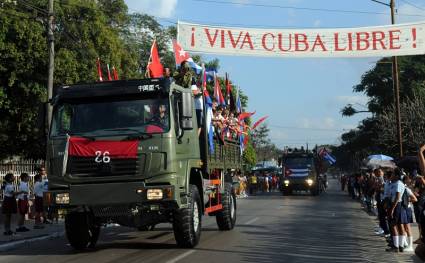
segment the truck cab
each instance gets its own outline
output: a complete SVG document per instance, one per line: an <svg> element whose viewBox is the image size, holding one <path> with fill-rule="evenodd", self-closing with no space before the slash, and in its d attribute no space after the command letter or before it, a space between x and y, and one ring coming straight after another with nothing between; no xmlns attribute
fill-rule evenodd
<svg viewBox="0 0 425 263"><path fill-rule="evenodd" d="M83 249L96 244L101 226L111 222L125 226L146 229L160 223L172 223L177 244L183 247L194 247L200 240L202 215L216 216L219 228L223 230L232 230L236 220L236 200L232 192L229 174L240 166L239 145L231 142L226 145L214 145L218 149L213 155L209 154L205 131L198 137L192 91L172 83L167 78L156 79L124 80L65 86L59 87L51 102L53 106L53 114L47 146L47 164L49 183L49 190L45 195L45 204L55 207L65 213L65 229L70 245L77 249Z"/></svg>
<svg viewBox="0 0 425 263"><path fill-rule="evenodd" d="M313 195L318 195L320 192L320 187L321 182L320 175L317 168L317 159L313 153L306 151L294 151L296 152L287 153L283 155L282 162L282 167L281 186L280 184L281 192L285 195L289 195L293 193L293 191L309 191Z"/></svg>

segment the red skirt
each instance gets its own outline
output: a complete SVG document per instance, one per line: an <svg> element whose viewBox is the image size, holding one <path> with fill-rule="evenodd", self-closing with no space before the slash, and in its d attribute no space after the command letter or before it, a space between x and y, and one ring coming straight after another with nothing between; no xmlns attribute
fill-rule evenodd
<svg viewBox="0 0 425 263"><path fill-rule="evenodd" d="M18 210L20 214L24 215L28 213L29 209L28 200L23 200L19 199L18 202Z"/></svg>
<svg viewBox="0 0 425 263"><path fill-rule="evenodd" d="M15 198L13 197L6 197L5 195L2 205L2 213L5 214L16 214L17 212L17 203Z"/></svg>
<svg viewBox="0 0 425 263"><path fill-rule="evenodd" d="M34 201L35 211L35 212L42 213L44 211L43 202L43 197L38 197L36 196Z"/></svg>

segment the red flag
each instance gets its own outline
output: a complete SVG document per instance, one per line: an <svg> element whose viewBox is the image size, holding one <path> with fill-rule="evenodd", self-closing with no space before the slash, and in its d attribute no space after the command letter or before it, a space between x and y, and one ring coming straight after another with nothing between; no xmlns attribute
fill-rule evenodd
<svg viewBox="0 0 425 263"><path fill-rule="evenodd" d="M239 115L238 119L240 120L238 121L241 121L245 119L250 117L256 113L255 111L253 112L243 112Z"/></svg>
<svg viewBox="0 0 425 263"><path fill-rule="evenodd" d="M257 127L260 125L258 124L260 124L269 117L267 116L265 116L261 118L256 122L254 124L252 127L252 131L253 130Z"/></svg>
<svg viewBox="0 0 425 263"><path fill-rule="evenodd" d="M107 64L107 70L108 76L108 80L111 81L112 79L110 71L109 64Z"/></svg>
<svg viewBox="0 0 425 263"><path fill-rule="evenodd" d="M190 56L188 52L184 51L180 45L174 40L173 41L173 49L174 49L176 65L178 65L179 66L182 62L190 59Z"/></svg>
<svg viewBox="0 0 425 263"><path fill-rule="evenodd" d="M96 65L97 63L97 68L99 80L100 81L102 82L103 80L101 67L100 58L97 58Z"/></svg>
<svg viewBox="0 0 425 263"><path fill-rule="evenodd" d="M112 67L113 75L114 80L118 80L119 79L118 74L118 73L115 67L114 66Z"/></svg>
<svg viewBox="0 0 425 263"><path fill-rule="evenodd" d="M163 65L161 64L158 52L158 49L156 44L156 40L154 40L154 41L151 48L151 52L149 60L147 67L147 72L149 73L149 77L152 78L158 78L163 76Z"/></svg>

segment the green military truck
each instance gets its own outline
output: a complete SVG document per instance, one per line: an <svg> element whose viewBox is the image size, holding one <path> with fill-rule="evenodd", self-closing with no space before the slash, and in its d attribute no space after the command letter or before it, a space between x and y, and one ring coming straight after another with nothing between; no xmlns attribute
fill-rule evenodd
<svg viewBox="0 0 425 263"><path fill-rule="evenodd" d="M51 101L53 108L53 115L47 145L47 162L49 185L49 190L45 195L45 203L65 213L65 231L71 246L78 250L96 246L102 224L115 223L125 226L146 229L161 223L171 223L178 246L190 248L196 246L200 239L203 215L215 216L219 230L232 230L236 221L236 200L232 186L232 173L241 168L241 157L238 143L233 141L222 143L214 143L214 152L209 150L204 127L203 132L198 137L198 127L192 91L164 79L123 80L59 87Z"/></svg>

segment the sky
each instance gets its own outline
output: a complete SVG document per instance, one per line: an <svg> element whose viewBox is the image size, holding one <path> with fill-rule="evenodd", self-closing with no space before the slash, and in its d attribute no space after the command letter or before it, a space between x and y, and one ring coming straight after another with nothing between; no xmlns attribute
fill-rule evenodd
<svg viewBox="0 0 425 263"><path fill-rule="evenodd" d="M339 144L341 134L357 126L362 119L368 117L367 113L358 114L352 117L342 117L340 110L350 102L357 110L365 110L368 98L360 93L353 93L353 86L359 83L362 75L374 66L374 62L381 58L317 58L313 59L301 58L270 58L210 55L203 55L207 60L218 58L220 62L219 74L229 73L233 83L240 87L249 98L248 111L257 111L253 121L265 115L269 116L267 123L270 129L270 140L281 148L285 146L296 147L319 144ZM206 24L261 28L332 28L386 25L391 23L389 7L367 0L219 0L215 1L205 0L126 0L130 12L141 12L156 16L164 26L169 26L179 20ZM396 0L397 13L396 22L401 23L425 20L425 0ZM381 14L364 14L356 12L334 12L329 10L361 11L372 12ZM315 11L310 9L326 9L329 11ZM223 4L217 2L230 2L236 4ZM309 10L282 7L308 8ZM269 5L263 7L258 5Z"/></svg>

